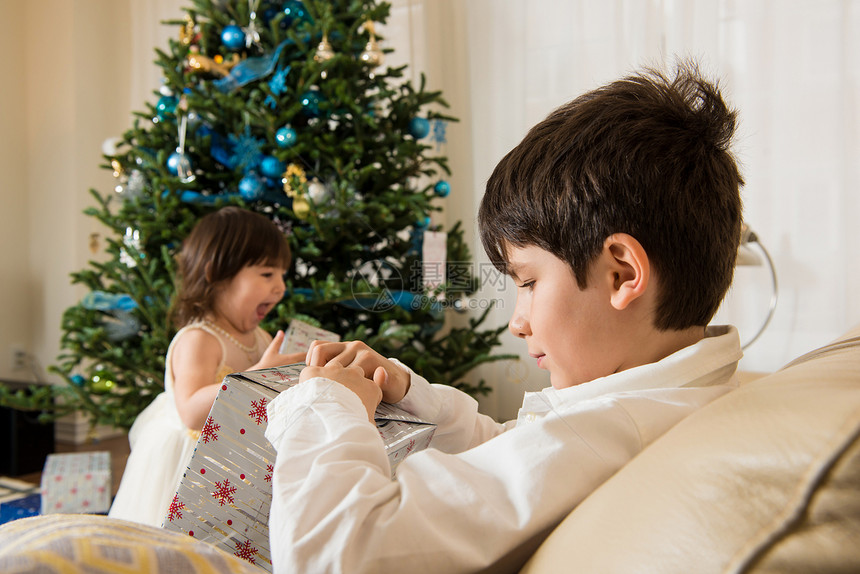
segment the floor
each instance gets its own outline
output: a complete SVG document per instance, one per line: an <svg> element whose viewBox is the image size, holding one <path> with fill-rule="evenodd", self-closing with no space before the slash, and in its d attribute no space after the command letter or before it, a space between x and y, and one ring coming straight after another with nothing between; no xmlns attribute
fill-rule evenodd
<svg viewBox="0 0 860 574"><path fill-rule="evenodd" d="M112 484L112 496L116 495L129 453L128 437L124 435L115 437L106 439L97 439L81 445L57 443L55 449L57 453L104 451L110 452L111 458ZM16 479L36 484L41 484L41 471L28 474L17 476Z"/></svg>

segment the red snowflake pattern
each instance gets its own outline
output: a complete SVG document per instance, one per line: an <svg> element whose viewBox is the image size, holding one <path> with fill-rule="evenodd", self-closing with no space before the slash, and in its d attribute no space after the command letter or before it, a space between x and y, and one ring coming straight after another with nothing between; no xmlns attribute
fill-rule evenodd
<svg viewBox="0 0 860 574"><path fill-rule="evenodd" d="M264 477L264 479L267 483L272 481L273 471L273 465L270 464L266 466L268 474Z"/></svg>
<svg viewBox="0 0 860 574"><path fill-rule="evenodd" d="M206 421L201 431L201 437L204 444L208 444L208 442L213 441L213 442L218 440L218 435L215 433L221 428L219 424L218 425L210 415Z"/></svg>
<svg viewBox="0 0 860 574"><path fill-rule="evenodd" d="M253 546L250 540L246 540L245 542L241 543L237 543L236 550L233 554L238 557L246 560L253 564L256 564L255 560L255 556L258 552L258 549Z"/></svg>
<svg viewBox="0 0 860 574"><path fill-rule="evenodd" d="M273 374L282 382L290 382L292 379L292 377L286 373L280 372L282 371L275 371Z"/></svg>
<svg viewBox="0 0 860 574"><path fill-rule="evenodd" d="M415 440L411 438L406 448L406 453L407 455L412 452L415 446Z"/></svg>
<svg viewBox="0 0 860 574"><path fill-rule="evenodd" d="M230 485L229 480L225 479L223 483L215 481L216 488L212 495L214 497L218 500L220 507L227 503L233 504L234 500L233 494L236 492L237 488Z"/></svg>
<svg viewBox="0 0 860 574"><path fill-rule="evenodd" d="M256 424L259 425L267 421L266 404L266 398L262 398L258 401L251 401L252 408L249 412L249 417L255 420Z"/></svg>
<svg viewBox="0 0 860 574"><path fill-rule="evenodd" d="M174 497L169 507L168 516L168 521L172 521L176 519L181 519L182 517L181 509L185 508L185 504L179 501L177 493Z"/></svg>

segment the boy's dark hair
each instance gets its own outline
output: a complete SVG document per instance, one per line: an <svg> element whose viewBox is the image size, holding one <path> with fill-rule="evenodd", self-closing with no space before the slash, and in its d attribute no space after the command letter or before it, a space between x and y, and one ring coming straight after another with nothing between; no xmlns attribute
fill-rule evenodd
<svg viewBox="0 0 860 574"><path fill-rule="evenodd" d="M292 259L287 239L274 223L263 215L233 206L229 206L207 215L198 221L190 234L183 242L180 253L176 256L178 267L178 290L172 305L171 315L176 326L181 327L194 319L201 318L212 310L217 290L222 283L232 278L248 265L261 264L288 268Z"/></svg>
<svg viewBox="0 0 860 574"><path fill-rule="evenodd" d="M637 238L648 255L659 286L654 324L660 331L708 325L731 283L741 233L742 209L739 188L743 181L729 147L736 125L736 112L726 106L716 85L703 80L694 64L682 63L672 79L651 68L585 94L559 108L529 131L524 140L501 160L488 181L479 212L481 241L495 267L507 274L508 246L539 246L568 263L581 289L586 287L589 268L609 235L622 232Z"/></svg>

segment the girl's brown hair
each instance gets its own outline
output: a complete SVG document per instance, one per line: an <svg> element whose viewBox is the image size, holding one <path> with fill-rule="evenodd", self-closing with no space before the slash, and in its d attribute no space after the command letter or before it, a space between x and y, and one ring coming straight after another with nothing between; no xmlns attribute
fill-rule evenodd
<svg viewBox="0 0 860 574"><path fill-rule="evenodd" d="M190 234L183 242L181 250L177 257L178 271L177 276L178 290L171 307L171 318L178 329L195 319L201 318L212 311L216 292L222 283L231 279L246 266L258 264L289 268L291 255L287 239L274 223L263 215L241 208L230 206L204 216L195 226Z"/></svg>

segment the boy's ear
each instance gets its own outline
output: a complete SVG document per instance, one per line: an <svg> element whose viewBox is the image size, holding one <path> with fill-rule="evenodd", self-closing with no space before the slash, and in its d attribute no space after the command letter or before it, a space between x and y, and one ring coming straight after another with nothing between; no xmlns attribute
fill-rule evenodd
<svg viewBox="0 0 860 574"><path fill-rule="evenodd" d="M625 309L630 303L639 298L646 292L650 279L650 264L647 254L641 244L633 237L624 233L617 233L608 237L604 243L604 252L608 255L612 286L610 301L613 307L619 310Z"/></svg>

